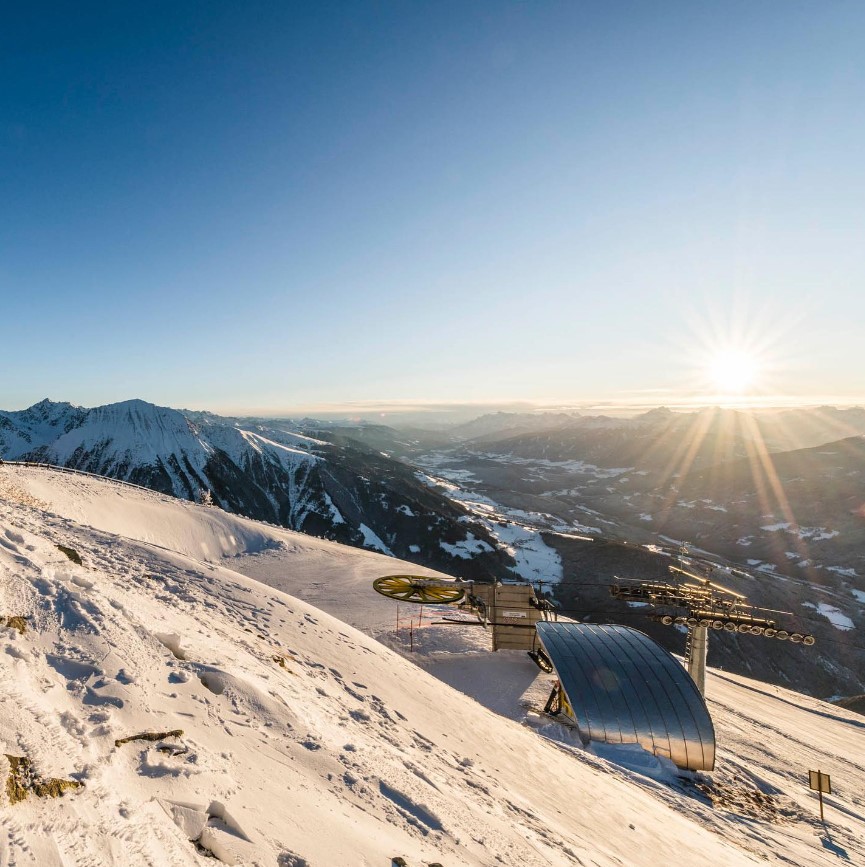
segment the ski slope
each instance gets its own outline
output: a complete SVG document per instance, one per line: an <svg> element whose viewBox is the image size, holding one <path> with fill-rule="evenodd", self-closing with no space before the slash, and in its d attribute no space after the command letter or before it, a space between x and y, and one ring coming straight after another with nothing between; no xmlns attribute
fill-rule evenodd
<svg viewBox="0 0 865 867"><path fill-rule="evenodd" d="M83 782L60 799L29 799L0 809L0 865L272 865L276 867L389 865L394 855L418 865L712 865L865 863L865 718L786 690L716 671L709 674L708 693L720 750L717 772L684 782L639 749L583 748L569 730L538 713L551 682L520 654L491 654L482 629L434 624L436 611L415 632L415 653L407 653L405 619L420 612L403 605L403 630L395 636L394 603L372 593L372 578L418 567L104 480L32 468L0 466L0 616L28 616L27 633L0 627L0 753L28 757L39 775ZM831 773L836 794L827 797L825 825L804 782L809 767ZM183 731L183 735L115 744L129 735ZM71 562L57 544L76 550L83 565Z"/></svg>

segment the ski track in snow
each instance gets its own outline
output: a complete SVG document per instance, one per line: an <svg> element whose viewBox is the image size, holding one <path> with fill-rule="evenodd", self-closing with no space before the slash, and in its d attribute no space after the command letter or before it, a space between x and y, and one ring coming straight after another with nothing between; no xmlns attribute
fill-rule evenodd
<svg viewBox="0 0 865 867"><path fill-rule="evenodd" d="M719 764L710 781L721 801L714 809L693 783L639 773L625 754L615 762L584 749L571 730L537 713L551 683L519 654L490 654L483 630L431 625L417 626L418 665L332 615L348 618L401 652L404 643L392 633L394 604L371 591L372 576L405 571L407 564L375 553L346 548L144 491L40 470L0 467L0 615L28 615L30 630L0 629L0 736L4 753L28 756L40 775L79 779L86 786L57 800L30 799L0 811L0 864L18 867L241 864L305 867L364 864L386 866L397 853L413 867L434 862L451 865L833 864L865 862L865 718L789 691L723 673L709 673L710 706L718 732ZM827 822L823 827L804 782L809 767L831 772L835 794L826 798ZM115 740L147 731L165 732L182 728L182 737L115 745ZM75 565L56 547L59 543L79 552L84 565ZM204 858L189 839L193 834L218 859ZM331 613L315 608L285 590L307 595ZM403 605L403 617L418 617L417 606Z"/></svg>

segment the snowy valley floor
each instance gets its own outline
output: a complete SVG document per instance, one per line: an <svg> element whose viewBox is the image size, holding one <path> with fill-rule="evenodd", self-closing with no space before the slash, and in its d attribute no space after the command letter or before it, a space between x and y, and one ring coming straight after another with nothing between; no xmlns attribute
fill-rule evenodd
<svg viewBox="0 0 865 867"><path fill-rule="evenodd" d="M418 567L114 483L39 469L0 466L0 617L27 617L27 632L0 627L0 737L5 755L28 758L39 777L75 780L85 785L58 797L0 804L0 866L258 864L279 867L388 866L397 854L412 867L470 865L865 864L865 718L789 691L720 672L711 672L707 690L720 750L717 771L682 782L638 751L583 748L568 729L539 714L550 683L522 654L489 654L486 634L479 628L435 624L441 613L428 610L409 654L404 620L420 611L402 605L403 629L395 635L396 605L371 591L372 578ZM826 798L826 824L805 784L809 767L831 773L835 794ZM82 565L72 562L58 544L80 554ZM116 741L151 732L156 740Z"/></svg>

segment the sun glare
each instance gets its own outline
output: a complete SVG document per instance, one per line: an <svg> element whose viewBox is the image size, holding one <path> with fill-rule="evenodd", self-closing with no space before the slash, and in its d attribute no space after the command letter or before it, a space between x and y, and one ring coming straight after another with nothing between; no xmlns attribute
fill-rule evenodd
<svg viewBox="0 0 865 867"><path fill-rule="evenodd" d="M719 353L711 360L708 371L710 380L719 394L744 394L754 383L758 373L758 364L755 358L744 351L731 349Z"/></svg>
<svg viewBox="0 0 865 867"><path fill-rule="evenodd" d="M671 395L678 391L682 394L682 405L694 407L718 406L727 408L764 407L788 405L790 386L795 383L795 370L802 367L802 361L794 358L799 347L788 338L792 330L799 327L804 319L801 311L793 308L781 310L768 301L761 307L756 307L743 295L734 297L728 306L721 308L710 305L698 310L692 302L684 303L682 317L686 328L675 331L675 358L680 377L677 382L671 377L669 391Z"/></svg>

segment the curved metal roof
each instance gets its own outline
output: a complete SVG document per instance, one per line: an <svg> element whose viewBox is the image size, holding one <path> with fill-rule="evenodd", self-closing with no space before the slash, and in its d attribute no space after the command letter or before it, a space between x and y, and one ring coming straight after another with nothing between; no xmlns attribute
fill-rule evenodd
<svg viewBox="0 0 865 867"><path fill-rule="evenodd" d="M624 626L550 622L538 622L537 632L545 650L552 662L583 739L613 743L637 743L650 752L671 759L678 767L693 770L712 770L715 758L715 738L713 725L703 697L684 668L673 656L642 632Z"/></svg>

